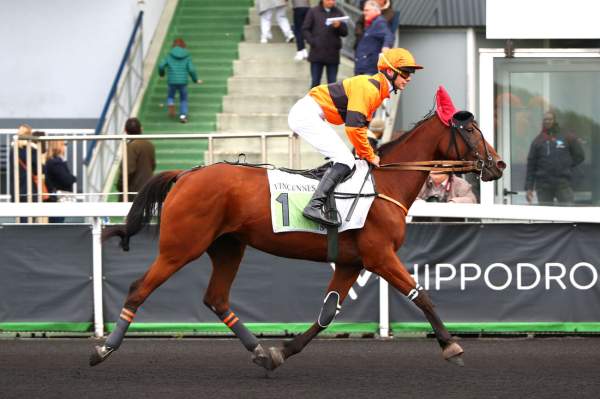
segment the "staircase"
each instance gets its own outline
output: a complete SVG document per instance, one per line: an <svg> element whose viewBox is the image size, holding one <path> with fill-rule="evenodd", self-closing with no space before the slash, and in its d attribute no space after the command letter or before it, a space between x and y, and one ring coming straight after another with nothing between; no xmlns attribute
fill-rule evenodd
<svg viewBox="0 0 600 399"><path fill-rule="evenodd" d="M204 82L198 85L192 83L188 84L189 114L189 122L184 124L167 116L166 103L167 83L165 78L159 79L157 69L153 73L140 110L139 117L144 128L144 133L193 133L214 132L217 128L217 114L223 110L223 96L227 93L228 79L233 74L233 60L238 59L238 43L242 40L245 26L248 20L248 9L253 5L253 0L179 0L177 7L161 50L159 61L171 50L173 40L178 37L184 38L198 72L198 78ZM157 172L165 170L187 168L203 163L207 144L204 140L156 140L155 144L157 156ZM176 99L177 107L180 102Z"/></svg>
<svg viewBox="0 0 600 399"><path fill-rule="evenodd" d="M238 52L240 57L233 62L233 75L227 79L228 92L223 98L223 110L217 116L217 131L231 133L238 132L288 132L287 115L293 104L308 92L310 85L310 65L307 61L295 62L293 58L296 52L296 45L292 43L285 43L283 35L273 19L272 33L274 38L267 44L260 44L260 22L255 7L249 10L249 24L244 27L244 41L239 43ZM231 141L215 141L215 160L226 159L236 159L239 152L244 152L249 162L260 162L260 141L255 138ZM288 166L288 139L269 139L268 144L267 162L280 166ZM302 142L301 153L301 163L298 167L312 167L323 163L323 157L307 144ZM343 63L338 74L338 79L352 75L352 67ZM292 22L291 9L288 9L288 19ZM340 133L344 129L336 128Z"/></svg>

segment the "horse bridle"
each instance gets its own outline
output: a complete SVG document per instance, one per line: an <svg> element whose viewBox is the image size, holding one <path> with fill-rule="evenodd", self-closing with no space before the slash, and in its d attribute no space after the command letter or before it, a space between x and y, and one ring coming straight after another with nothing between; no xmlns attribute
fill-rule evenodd
<svg viewBox="0 0 600 399"><path fill-rule="evenodd" d="M481 173L484 167L493 167L493 158L489 151L482 132L478 127L474 121L474 115L468 111L459 111L452 116L451 123L451 140L447 152L448 156L453 146L458 160L465 161L464 157L460 153L457 142L456 135L458 133L466 144L476 161L470 161L475 162L474 169L475 172ZM479 132L485 153L483 158L477 148L470 139L472 131L466 128L471 123L472 128Z"/></svg>
<svg viewBox="0 0 600 399"><path fill-rule="evenodd" d="M467 111L460 111L454 114L450 122L451 138L447 152L448 158L453 146L458 161L444 161L440 160L428 161L400 162L380 165L381 168L391 168L399 170L432 171L445 172L458 172L463 173L474 172L481 174L484 168L493 166L493 158L489 151L482 132L478 127L474 121L474 115ZM473 131L467 128L470 122L472 127L479 132L485 151L484 157L482 157L477 148L470 139ZM457 137L457 132L467 145L468 149L465 155L470 152L476 160L472 161L465 160L461 154L458 146Z"/></svg>

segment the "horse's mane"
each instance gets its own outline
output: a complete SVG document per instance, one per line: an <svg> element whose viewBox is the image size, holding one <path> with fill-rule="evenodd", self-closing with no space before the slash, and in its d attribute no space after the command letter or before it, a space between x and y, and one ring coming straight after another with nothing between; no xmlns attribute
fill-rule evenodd
<svg viewBox="0 0 600 399"><path fill-rule="evenodd" d="M398 138L392 141L390 141L382 145L378 149L378 154L381 156L385 155L394 148L406 140L415 133L418 127L436 115L436 110L435 105L426 115L422 117L420 121L416 122L410 130L402 135Z"/></svg>

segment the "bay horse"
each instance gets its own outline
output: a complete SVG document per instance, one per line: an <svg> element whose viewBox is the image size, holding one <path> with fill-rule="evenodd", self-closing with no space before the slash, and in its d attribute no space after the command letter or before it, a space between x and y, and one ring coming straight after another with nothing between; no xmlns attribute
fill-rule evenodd
<svg viewBox="0 0 600 399"><path fill-rule="evenodd" d="M298 353L332 322L347 294L363 268L378 275L411 300L422 312L431 325L442 351L443 359L462 366L463 350L449 333L437 313L426 291L415 282L396 253L405 240L406 211L416 198L431 168L417 166L433 160L453 160L480 174L482 181L499 179L506 165L484 138L469 112L461 110L448 120L440 111L438 97L438 110L428 115L400 138L382 145L379 150L382 166L373 170L377 191L387 196L388 200L377 198L373 203L363 229L340 232L338 260L318 319L307 331L285 342L282 346L265 349L230 308L229 293L247 245L276 256L325 262L327 255L327 236L303 232L273 233L270 208L270 193L266 169L221 163L185 171L176 170L163 172L151 178L136 197L126 219L126 225L106 228L102 237L120 236L123 249L128 250L130 236L134 235L157 214L159 225L159 253L147 272L131 285L115 329L102 346L96 346L90 358L90 365L97 365L118 349L137 310L153 291L184 266L206 252L212 261L212 274L203 301L235 334L252 355L252 361L268 370L274 370L290 357Z"/></svg>

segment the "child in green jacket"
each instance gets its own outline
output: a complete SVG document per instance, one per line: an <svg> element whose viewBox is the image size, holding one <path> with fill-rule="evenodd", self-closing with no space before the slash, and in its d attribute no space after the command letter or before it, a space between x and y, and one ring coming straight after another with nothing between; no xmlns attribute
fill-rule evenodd
<svg viewBox="0 0 600 399"><path fill-rule="evenodd" d="M188 73L194 83L202 83L198 80L196 70L192 62L190 54L186 48L186 45L183 39L179 38L174 40L173 47L167 56L161 60L158 67L160 76L163 77L166 69L168 87L167 102L169 115L173 117L176 115L175 110L175 95L178 90L180 99L180 122L185 123L189 120L187 119L188 107L188 94L187 90L188 78Z"/></svg>

